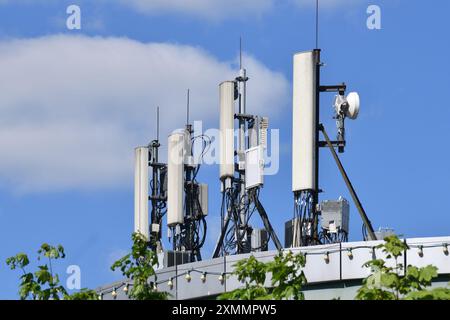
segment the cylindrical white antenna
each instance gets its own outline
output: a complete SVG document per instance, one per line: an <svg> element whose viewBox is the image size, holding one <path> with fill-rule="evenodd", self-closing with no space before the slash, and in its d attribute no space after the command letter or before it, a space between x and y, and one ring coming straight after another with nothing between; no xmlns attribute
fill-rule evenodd
<svg viewBox="0 0 450 320"><path fill-rule="evenodd" d="M234 132L234 110L235 106L234 102L235 92L235 82L231 81L220 83L220 175L221 179L229 178L234 176L234 153L235 149Z"/></svg>
<svg viewBox="0 0 450 320"><path fill-rule="evenodd" d="M135 223L134 232L139 233L146 237L146 239L149 239L149 221L148 215L149 206L148 202L149 192L149 148L145 147L140 147L135 149L135 187L134 191L135 197Z"/></svg>
<svg viewBox="0 0 450 320"><path fill-rule="evenodd" d="M168 137L168 167L167 178L168 183L167 206L167 226L172 227L184 223L183 205L184 175L184 170L186 139L186 134L184 130L180 130L175 132Z"/></svg>
<svg viewBox="0 0 450 320"><path fill-rule="evenodd" d="M299 53L294 56L293 103L293 159L292 180L294 192L310 190L316 190L316 149L317 143L316 139L317 127L316 123L317 112L316 108L317 90L316 79L318 66L315 51Z"/></svg>

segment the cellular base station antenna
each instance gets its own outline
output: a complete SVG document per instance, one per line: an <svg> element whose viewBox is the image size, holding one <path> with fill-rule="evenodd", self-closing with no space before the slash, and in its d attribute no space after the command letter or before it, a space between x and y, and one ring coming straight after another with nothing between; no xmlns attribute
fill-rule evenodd
<svg viewBox="0 0 450 320"><path fill-rule="evenodd" d="M277 249L281 250L282 246L259 199L259 194L264 182L264 153L267 147L268 118L251 115L246 112L246 93L248 77L246 71L242 66L242 41L240 47L240 69L238 77L233 81L227 81L220 84L220 176L222 192L221 219L221 232L214 251L213 257L267 250L269 240L273 241ZM253 229L249 222L256 210L259 214L265 227L261 230ZM234 137L235 119L238 123L238 145L236 151ZM238 113L235 113L235 100L239 104Z"/></svg>
<svg viewBox="0 0 450 320"><path fill-rule="evenodd" d="M347 85L343 84L328 86L321 86L321 51L319 47L319 0L316 0L315 50L296 54L294 58L294 72L293 121L293 164L292 177L294 197L294 219L286 223L286 247L310 246L320 244L348 241L349 225L349 203L341 197L338 201L324 201L319 204L319 196L321 192L319 185L319 150L323 147L329 147L363 221L363 233L364 239L376 240L373 228L335 150L336 147L339 153L344 153L346 144L345 135L345 122L347 118L355 120L358 116L360 104L359 95L353 92L346 96ZM328 92L336 93L334 104L335 118L337 127L337 141L331 141L326 133L325 128L320 122L320 94ZM320 131L324 136L326 141L320 141Z"/></svg>
<svg viewBox="0 0 450 320"><path fill-rule="evenodd" d="M329 147L349 190L364 223L364 233L368 233L368 237L371 241L376 239L373 228L340 161L335 149L336 147L341 154L345 151L346 142L345 137L345 119L356 119L358 115L360 106L359 95L353 92L345 96L347 88L345 84L326 86L320 85L321 49L299 53L294 56L294 85L293 108L293 164L292 177L294 197L294 219L288 222L286 226L286 233L290 235L286 240L286 246L291 247L306 246L347 241L349 228L349 203L341 197L338 201L325 201L319 204L319 195L321 191L319 187L319 148L324 147ZM336 141L330 141L324 127L320 122L320 94L328 92L337 93L334 103L334 108L338 134ZM326 141L320 141L320 131L324 134Z"/></svg>
<svg viewBox="0 0 450 320"><path fill-rule="evenodd" d="M187 123L185 129L176 130L169 136L168 151L168 204L167 223L169 230L169 238L172 243L173 251L184 254L186 262L202 261L201 250L205 242L207 229L206 217L208 214L208 185L199 183L197 178L200 168L200 161L196 161L194 157L194 143L196 139L202 139L202 150L200 156L201 158L205 154L210 146L210 138L204 135L194 136L194 132L189 122L190 92L188 89L187 100Z"/></svg>
<svg viewBox="0 0 450 320"><path fill-rule="evenodd" d="M167 165L159 162L159 149L161 145L159 141L159 108L158 106L156 119L157 133L157 138L145 147L139 147L135 149L135 227L134 231L143 235L147 238L151 249L159 252L163 251L161 239L162 219L166 213L167 195ZM150 224L148 223L149 209L148 205L150 200L151 205ZM151 181L150 178L150 167L151 169Z"/></svg>

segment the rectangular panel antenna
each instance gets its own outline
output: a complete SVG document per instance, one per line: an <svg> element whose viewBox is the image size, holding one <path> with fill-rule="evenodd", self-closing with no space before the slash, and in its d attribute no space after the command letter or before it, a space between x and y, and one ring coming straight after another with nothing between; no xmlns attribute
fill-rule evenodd
<svg viewBox="0 0 450 320"><path fill-rule="evenodd" d="M149 239L149 206L148 202L149 192L149 148L143 147L135 148L135 186L134 191L135 201L134 205L135 213L135 221L134 232L139 233Z"/></svg>
<svg viewBox="0 0 450 320"><path fill-rule="evenodd" d="M317 85L316 80L318 67L315 51L299 53L294 56L293 103L293 150L292 187L294 192L310 190L316 190L316 149L317 143L316 139L317 127L316 121L317 115L316 105L317 93Z"/></svg>
<svg viewBox="0 0 450 320"><path fill-rule="evenodd" d="M234 112L235 83L231 81L221 83L220 88L220 175L221 179L232 177L234 176L234 154L235 150L234 131L234 120L235 110Z"/></svg>
<svg viewBox="0 0 450 320"><path fill-rule="evenodd" d="M184 223L184 212L183 208L184 190L184 172L186 140L186 135L185 131L178 131L169 136L168 143L168 166L167 179L168 183L167 202L167 226L172 227Z"/></svg>
<svg viewBox="0 0 450 320"><path fill-rule="evenodd" d="M251 148L246 151L245 168L246 175L245 178L245 186L247 190L264 185L264 149L262 145L256 146L258 147Z"/></svg>

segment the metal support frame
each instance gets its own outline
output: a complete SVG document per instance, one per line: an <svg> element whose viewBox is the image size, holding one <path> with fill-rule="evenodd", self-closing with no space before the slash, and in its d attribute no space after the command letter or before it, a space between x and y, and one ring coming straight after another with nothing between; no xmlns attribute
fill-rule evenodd
<svg viewBox="0 0 450 320"><path fill-rule="evenodd" d="M348 86L344 83L336 85L321 85L321 68L323 65L321 61L321 49L314 49L316 68L316 141L315 153L316 165L315 171L316 190L303 190L294 193L294 198L295 216L300 220L297 224L297 231L300 236L293 242L300 246L307 246L316 245L321 243L319 235L319 217L320 213L318 210L319 200L319 196L322 191L319 186L319 164L320 148L329 147L343 176L349 190L367 229L371 240L376 240L373 228L340 161L338 156L334 148L338 148L339 153L343 153L346 145L345 136L345 115L337 115L338 136L336 141L331 141L326 134L324 127L320 122L320 94L336 92L340 95L345 95ZM324 134L326 141L320 141L320 134L321 130Z"/></svg>
<svg viewBox="0 0 450 320"><path fill-rule="evenodd" d="M341 83L343 84L336 85L320 86L318 87L320 92L337 92L341 95L345 94L347 87L345 83Z"/></svg>
<svg viewBox="0 0 450 320"><path fill-rule="evenodd" d="M239 106L238 112L234 115L239 124L238 145L236 153L238 157L238 164L235 165L235 170L237 174L238 178L229 178L231 182L222 180L222 191L223 195L221 212L222 224L222 229L213 254L214 258L230 253L225 250L225 242L227 235L234 236L235 242L236 254L247 253L251 251L251 247L250 238L252 230L249 222L252 212L249 211L252 204L258 212L263 222L265 228L278 250L282 250L282 246L269 220L267 213L258 198L260 187L256 187L250 190L246 190L245 181L245 169L239 167L239 161L245 161L245 151L250 147L250 143L248 135L248 130L254 126L256 117L246 113L246 84L249 79L247 76L246 71L242 66L242 48L241 50L240 71L238 76L235 80L238 88L237 95ZM230 228L230 222L235 223Z"/></svg>
<svg viewBox="0 0 450 320"><path fill-rule="evenodd" d="M150 183L151 193L149 196L149 200L151 203L151 208L149 232L149 247L155 251L162 251L162 219L166 213L167 201L167 195L163 186L165 181L160 181L164 178L164 173L167 174L167 165L159 162L159 149L161 145L159 141L159 106L157 109L157 138L149 144L149 166L152 170L152 179ZM158 230L154 231L152 227L158 224Z"/></svg>
<svg viewBox="0 0 450 320"><path fill-rule="evenodd" d="M316 145L316 153L315 157L316 161L315 170L316 170L315 175L316 180L315 182L316 190L313 190L312 215L313 215L312 236L313 244L319 244L319 229L318 231L319 217L318 207L319 201L319 194L321 193L320 186L319 174L320 154L320 149L318 144L320 139L319 134L318 126L320 123L320 97L321 69L322 65L321 58L321 49L318 48L314 50L315 58L315 62L317 66L316 71L316 139L315 137Z"/></svg>
<svg viewBox="0 0 450 320"><path fill-rule="evenodd" d="M190 256L191 262L200 261L202 260L201 251L206 239L207 224L201 206L199 198L200 194L199 185L196 180L196 177L198 173L199 167L189 163L184 165L184 182L185 204L184 209L185 211L183 224L176 226L172 228L173 248L174 251L182 251L191 252ZM192 134L194 133L192 127L189 123L190 90L188 90L187 99L187 118L186 131L190 139L189 144L190 144L189 151L192 153L187 156L193 156L193 142Z"/></svg>
<svg viewBox="0 0 450 320"><path fill-rule="evenodd" d="M369 240L377 240L373 227L363 207L361 202L358 197L354 188L340 160L338 155L335 150L333 145L329 138L324 126L320 123L319 129L323 134L328 146L343 178L349 191L356 206L366 228L367 228L369 236Z"/></svg>
<svg viewBox="0 0 450 320"><path fill-rule="evenodd" d="M268 241L272 240L277 250L282 250L283 247L268 217L267 213L264 208L258 197L258 187L248 191L247 195L250 202L253 203L260 216L265 228L269 235L269 239ZM239 219L240 216L238 211L232 209L238 206L232 205L226 209L226 215L223 217L222 230L213 253L213 258L219 257L220 255L225 256L224 243L225 237L229 228L230 222L234 220ZM246 231L251 231L251 227L246 224L242 227L246 228ZM236 252L239 253L247 253L251 251L247 250L248 252ZM239 230L235 230L235 234ZM233 191L238 193L237 190ZM224 193L224 198L226 196Z"/></svg>
<svg viewBox="0 0 450 320"><path fill-rule="evenodd" d="M158 140L154 140L150 145L150 161L149 165L152 169L151 192L149 199L151 203L151 214L150 235L149 244L151 249L157 251L162 251L162 244L161 240L162 236L162 220L166 212L167 200L167 196L162 187L164 181L160 181L164 170L168 170L166 164L159 163L158 159L159 155L159 150L160 144ZM159 225L158 230L154 231L152 227L154 225Z"/></svg>
<svg viewBox="0 0 450 320"><path fill-rule="evenodd" d="M283 247L275 232L275 231L271 224L267 214L263 206L259 200L259 198L254 194L256 193L251 193L251 197L254 202L257 209L259 213L265 227L265 228L269 234L270 239L274 242L276 249L280 251Z"/></svg>

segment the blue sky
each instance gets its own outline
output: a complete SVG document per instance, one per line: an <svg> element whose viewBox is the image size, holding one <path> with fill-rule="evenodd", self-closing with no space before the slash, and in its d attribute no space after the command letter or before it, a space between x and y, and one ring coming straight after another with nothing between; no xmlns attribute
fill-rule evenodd
<svg viewBox="0 0 450 320"><path fill-rule="evenodd" d="M280 238L284 239L284 222L293 217L293 198L291 190L291 100L292 54L314 48L314 5L308 0L246 0L242 6L231 6L230 2L195 0L183 2L154 0L114 1L0 1L0 147L3 151L0 164L0 262L18 252L34 253L42 242L65 245L68 257L60 266L63 280L66 266L73 264L81 266L83 287L95 287L121 278L108 267L129 248L133 222L133 147L145 144L155 136L154 113L156 104L161 106L163 137L171 130L183 125L185 89L192 88L192 118L205 121L205 127L218 127L217 84L232 77L236 71L239 37L244 38L245 62L249 75L249 112L271 117L271 128L280 128L282 165L278 174L267 178L261 197ZM320 43L326 65L322 73L324 85L344 82L362 96L362 109L358 121L347 121L348 146L342 160L375 227L390 227L409 237L446 236L450 231L450 203L446 201L450 188L449 152L446 148L450 115L446 94L450 86L450 46L446 23L450 8L448 1L436 0L432 4L424 1L358 1L322 0ZM209 256L216 239L220 201L217 165L202 168L199 178L210 185L210 236L203 255ZM321 177L322 199L334 199L340 196L350 197L328 151L322 150ZM17 298L18 274L8 269L3 261L0 265L1 298ZM66 9L69 4L79 4L82 11L82 31L70 31L65 28ZM382 30L369 30L366 26L368 4L380 5L382 12ZM322 120L331 135L335 133L331 107L333 95L322 95ZM351 211L351 240L361 239L361 221L353 205Z"/></svg>

